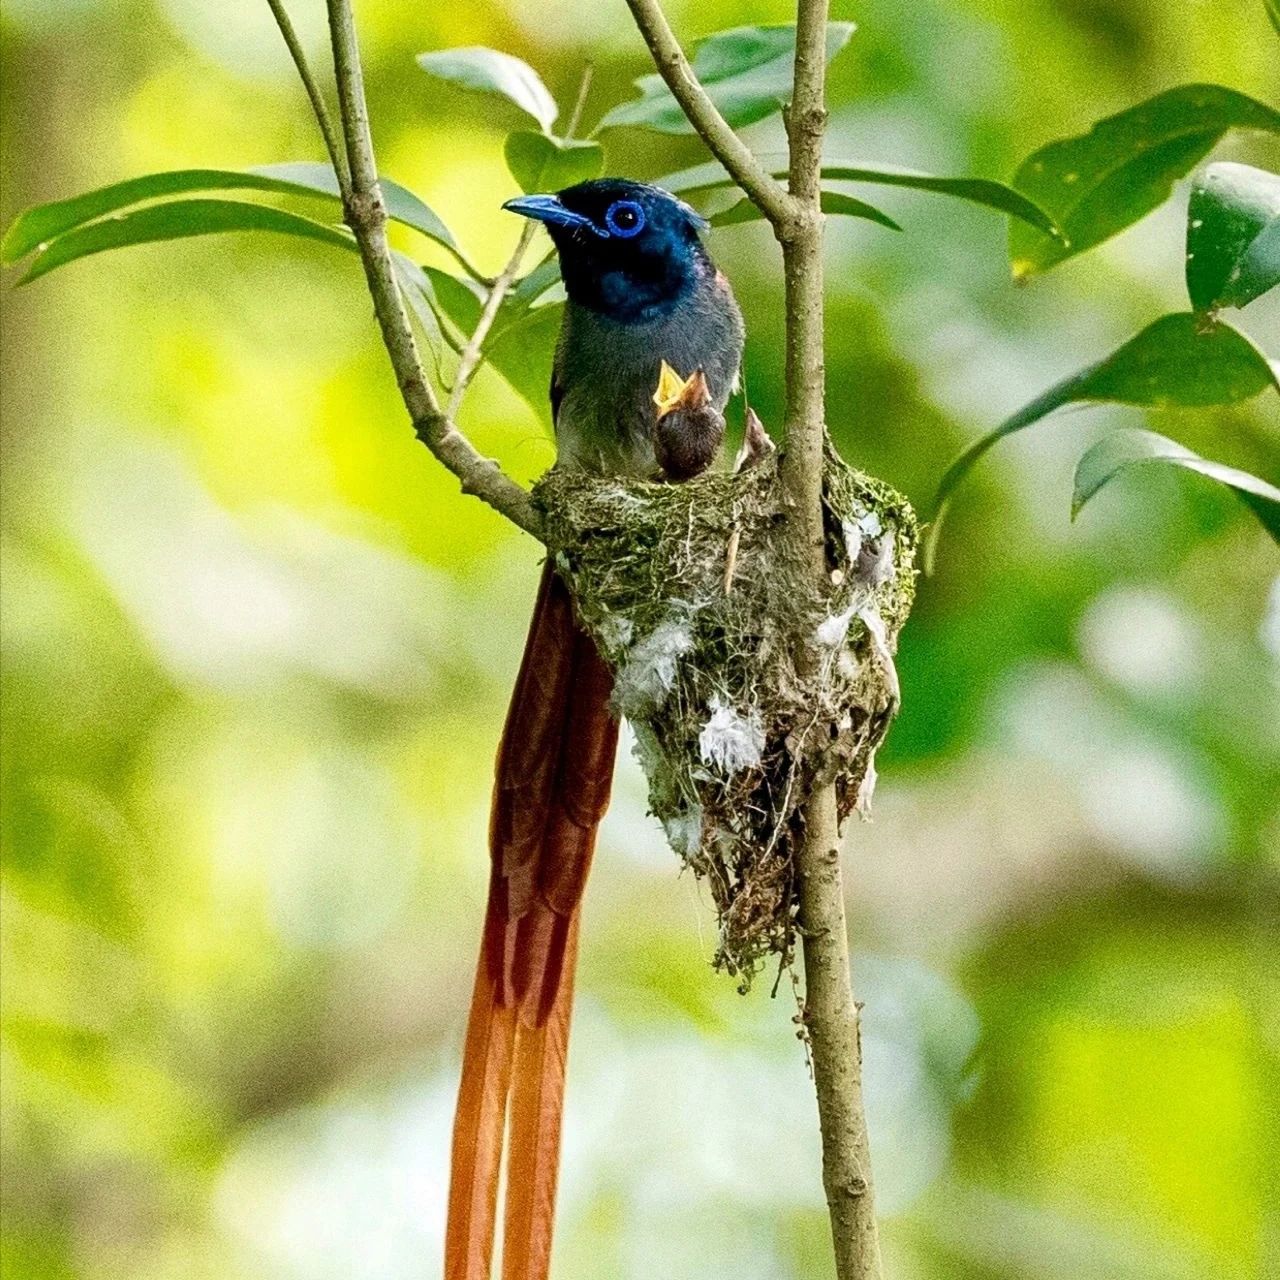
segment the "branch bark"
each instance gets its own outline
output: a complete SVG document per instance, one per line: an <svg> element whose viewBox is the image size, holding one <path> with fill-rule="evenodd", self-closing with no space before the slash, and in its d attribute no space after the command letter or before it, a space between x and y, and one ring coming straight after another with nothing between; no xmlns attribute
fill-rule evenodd
<svg viewBox="0 0 1280 1280"><path fill-rule="evenodd" d="M345 154L329 113L319 84L312 73L297 35L282 0L267 0L269 6L307 94L333 168L338 178L340 190L349 182Z"/></svg>
<svg viewBox="0 0 1280 1280"><path fill-rule="evenodd" d="M357 40L350 0L328 0L328 13L341 118L350 178L342 193L346 219L356 239L383 340L417 436L460 481L463 492L474 494L536 538L541 536L541 519L527 491L509 479L494 460L483 457L440 407L425 374L404 304L396 282L386 234L386 211L378 179Z"/></svg>
<svg viewBox="0 0 1280 1280"><path fill-rule="evenodd" d="M790 153L789 190L784 193L724 120L692 72L657 0L626 0L661 75L703 141L772 224L783 251L786 322L786 395L785 440L779 470L787 519L781 535L785 548L808 573L826 575L822 501L825 425L823 219L820 203L821 155L826 126L825 85L828 0L797 0L796 50L792 100L786 114ZM852 992L835 791L830 785L817 791L805 807L803 832L797 859L805 985L805 1021L809 1036L823 1147L823 1176L838 1280L879 1280L882 1273L861 1078L859 1011Z"/></svg>

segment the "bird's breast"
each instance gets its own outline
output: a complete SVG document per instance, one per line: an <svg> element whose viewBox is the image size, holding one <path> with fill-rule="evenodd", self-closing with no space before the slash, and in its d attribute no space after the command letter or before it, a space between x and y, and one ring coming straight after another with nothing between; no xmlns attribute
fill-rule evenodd
<svg viewBox="0 0 1280 1280"><path fill-rule="evenodd" d="M554 377L559 395L556 428L559 464L612 474L652 475L656 468L653 438L657 412L653 400L662 360L685 377L702 368L714 406L722 410L736 385L743 346L743 328L740 312L725 279L716 272L664 313L643 320L623 322L568 301L557 352Z"/></svg>

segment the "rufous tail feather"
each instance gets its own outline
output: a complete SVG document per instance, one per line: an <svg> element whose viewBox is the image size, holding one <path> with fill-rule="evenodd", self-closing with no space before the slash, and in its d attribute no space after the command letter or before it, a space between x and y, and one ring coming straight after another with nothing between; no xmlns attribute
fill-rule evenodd
<svg viewBox="0 0 1280 1280"><path fill-rule="evenodd" d="M466 1037L453 1140L444 1280L490 1280L496 1230L498 1187L504 1135L508 1137L502 1280L546 1280L551 1250L567 1051L580 906L598 825L608 804L618 729L609 711L611 676L589 637L576 624L567 590L548 565L543 574L534 615L498 755L490 829L491 876L483 939Z"/></svg>

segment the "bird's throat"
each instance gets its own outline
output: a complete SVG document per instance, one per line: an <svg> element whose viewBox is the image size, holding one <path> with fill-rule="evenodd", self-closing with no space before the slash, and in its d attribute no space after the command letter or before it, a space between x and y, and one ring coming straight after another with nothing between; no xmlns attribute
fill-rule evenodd
<svg viewBox="0 0 1280 1280"><path fill-rule="evenodd" d="M678 260L664 258L628 263L626 267L600 270L587 264L565 261L562 256L562 273L567 294L573 302L622 324L647 324L668 314L694 292L703 269L701 257Z"/></svg>

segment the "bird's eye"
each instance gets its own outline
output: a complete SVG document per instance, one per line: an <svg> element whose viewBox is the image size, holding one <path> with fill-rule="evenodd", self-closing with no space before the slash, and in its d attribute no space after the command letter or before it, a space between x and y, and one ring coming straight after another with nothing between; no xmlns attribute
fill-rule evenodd
<svg viewBox="0 0 1280 1280"><path fill-rule="evenodd" d="M645 227L645 217L643 209L637 202L629 200L620 200L613 203L606 212L605 221L610 232L618 237L627 238L635 236Z"/></svg>

